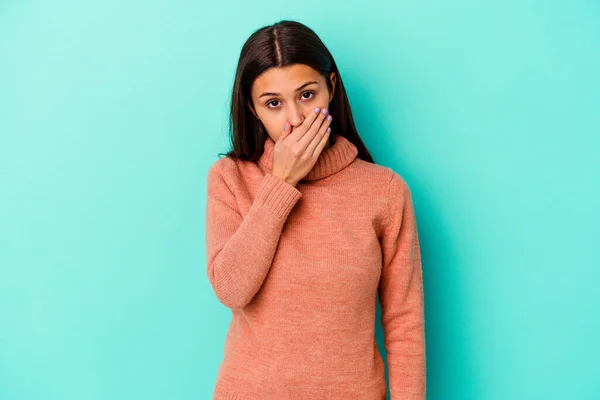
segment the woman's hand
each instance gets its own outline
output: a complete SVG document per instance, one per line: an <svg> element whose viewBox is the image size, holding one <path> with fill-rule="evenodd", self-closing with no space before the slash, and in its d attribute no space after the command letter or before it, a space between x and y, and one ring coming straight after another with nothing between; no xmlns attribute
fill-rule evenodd
<svg viewBox="0 0 600 400"><path fill-rule="evenodd" d="M284 129L274 147L272 174L294 186L311 171L319 156L322 150L325 146L329 138L331 130L329 126L332 119L331 115L327 115L327 110L317 108L304 120L302 124L291 133L289 124L286 122Z"/></svg>

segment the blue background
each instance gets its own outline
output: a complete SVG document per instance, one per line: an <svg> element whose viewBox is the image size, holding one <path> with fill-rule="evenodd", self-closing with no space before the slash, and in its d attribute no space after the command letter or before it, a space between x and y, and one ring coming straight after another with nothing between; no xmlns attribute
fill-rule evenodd
<svg viewBox="0 0 600 400"><path fill-rule="evenodd" d="M0 399L210 399L231 312L216 300L205 273L204 225L206 171L227 146L228 101L240 47L253 30L283 18L299 19L317 32L335 57L344 79L360 134L378 163L391 167L405 178L413 192L422 249L426 303L428 399L600 399L600 313L598 240L600 236L599 144L600 124L600 3L596 1L320 1L289 2L273 1L29 1L0 1ZM377 337L381 348L382 332L378 322Z"/></svg>

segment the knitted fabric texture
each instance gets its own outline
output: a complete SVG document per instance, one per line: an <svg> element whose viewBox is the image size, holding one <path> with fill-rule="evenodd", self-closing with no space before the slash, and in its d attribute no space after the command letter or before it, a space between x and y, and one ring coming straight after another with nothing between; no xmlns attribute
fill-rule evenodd
<svg viewBox="0 0 600 400"><path fill-rule="evenodd" d="M425 399L426 383L424 300L421 260L417 228L411 193L404 179L390 168L367 162L357 157L357 147L338 133L333 144L322 151L314 167L295 187L272 174L274 141L268 137L259 162L220 158L209 168L207 180L206 229L207 275L216 298L233 313L225 341L223 360L219 366L212 400L302 400L306 399L383 400L387 397L384 363L375 340L376 299L379 295L391 400Z"/></svg>

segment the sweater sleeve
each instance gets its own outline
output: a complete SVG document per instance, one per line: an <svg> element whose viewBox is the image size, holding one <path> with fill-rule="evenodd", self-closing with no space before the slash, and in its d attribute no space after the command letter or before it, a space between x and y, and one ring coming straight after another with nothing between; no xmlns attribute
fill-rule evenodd
<svg viewBox="0 0 600 400"><path fill-rule="evenodd" d="M208 279L217 297L222 304L232 309L241 308L248 304L260 288L269 271L285 221L296 203L301 196L301 192L294 186L267 172L260 183L249 211L242 217L233 192L225 181L223 163L217 162L209 170L207 179L206 228L206 254Z"/></svg>
<svg viewBox="0 0 600 400"><path fill-rule="evenodd" d="M409 187L399 174L393 172L389 188L388 218L383 232L381 241L383 260L382 270L378 290L382 312L381 321L384 332L384 344L387 355L388 372L391 400L424 400L426 392L426 371L423 282L422 277L422 269L417 227L411 194Z"/></svg>

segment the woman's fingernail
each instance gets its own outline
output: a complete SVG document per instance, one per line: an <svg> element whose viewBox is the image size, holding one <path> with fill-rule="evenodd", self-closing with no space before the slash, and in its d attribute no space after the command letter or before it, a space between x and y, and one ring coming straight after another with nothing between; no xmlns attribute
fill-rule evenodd
<svg viewBox="0 0 600 400"><path fill-rule="evenodd" d="M328 121L331 121L332 120L332 116L330 115L328 115L327 118Z"/></svg>
<svg viewBox="0 0 600 400"><path fill-rule="evenodd" d="M320 109L320 108L317 107L315 110L316 113L319 113Z"/></svg>
<svg viewBox="0 0 600 400"><path fill-rule="evenodd" d="M322 111L324 115L325 114L326 116L327 112L327 109L323 109Z"/></svg>

